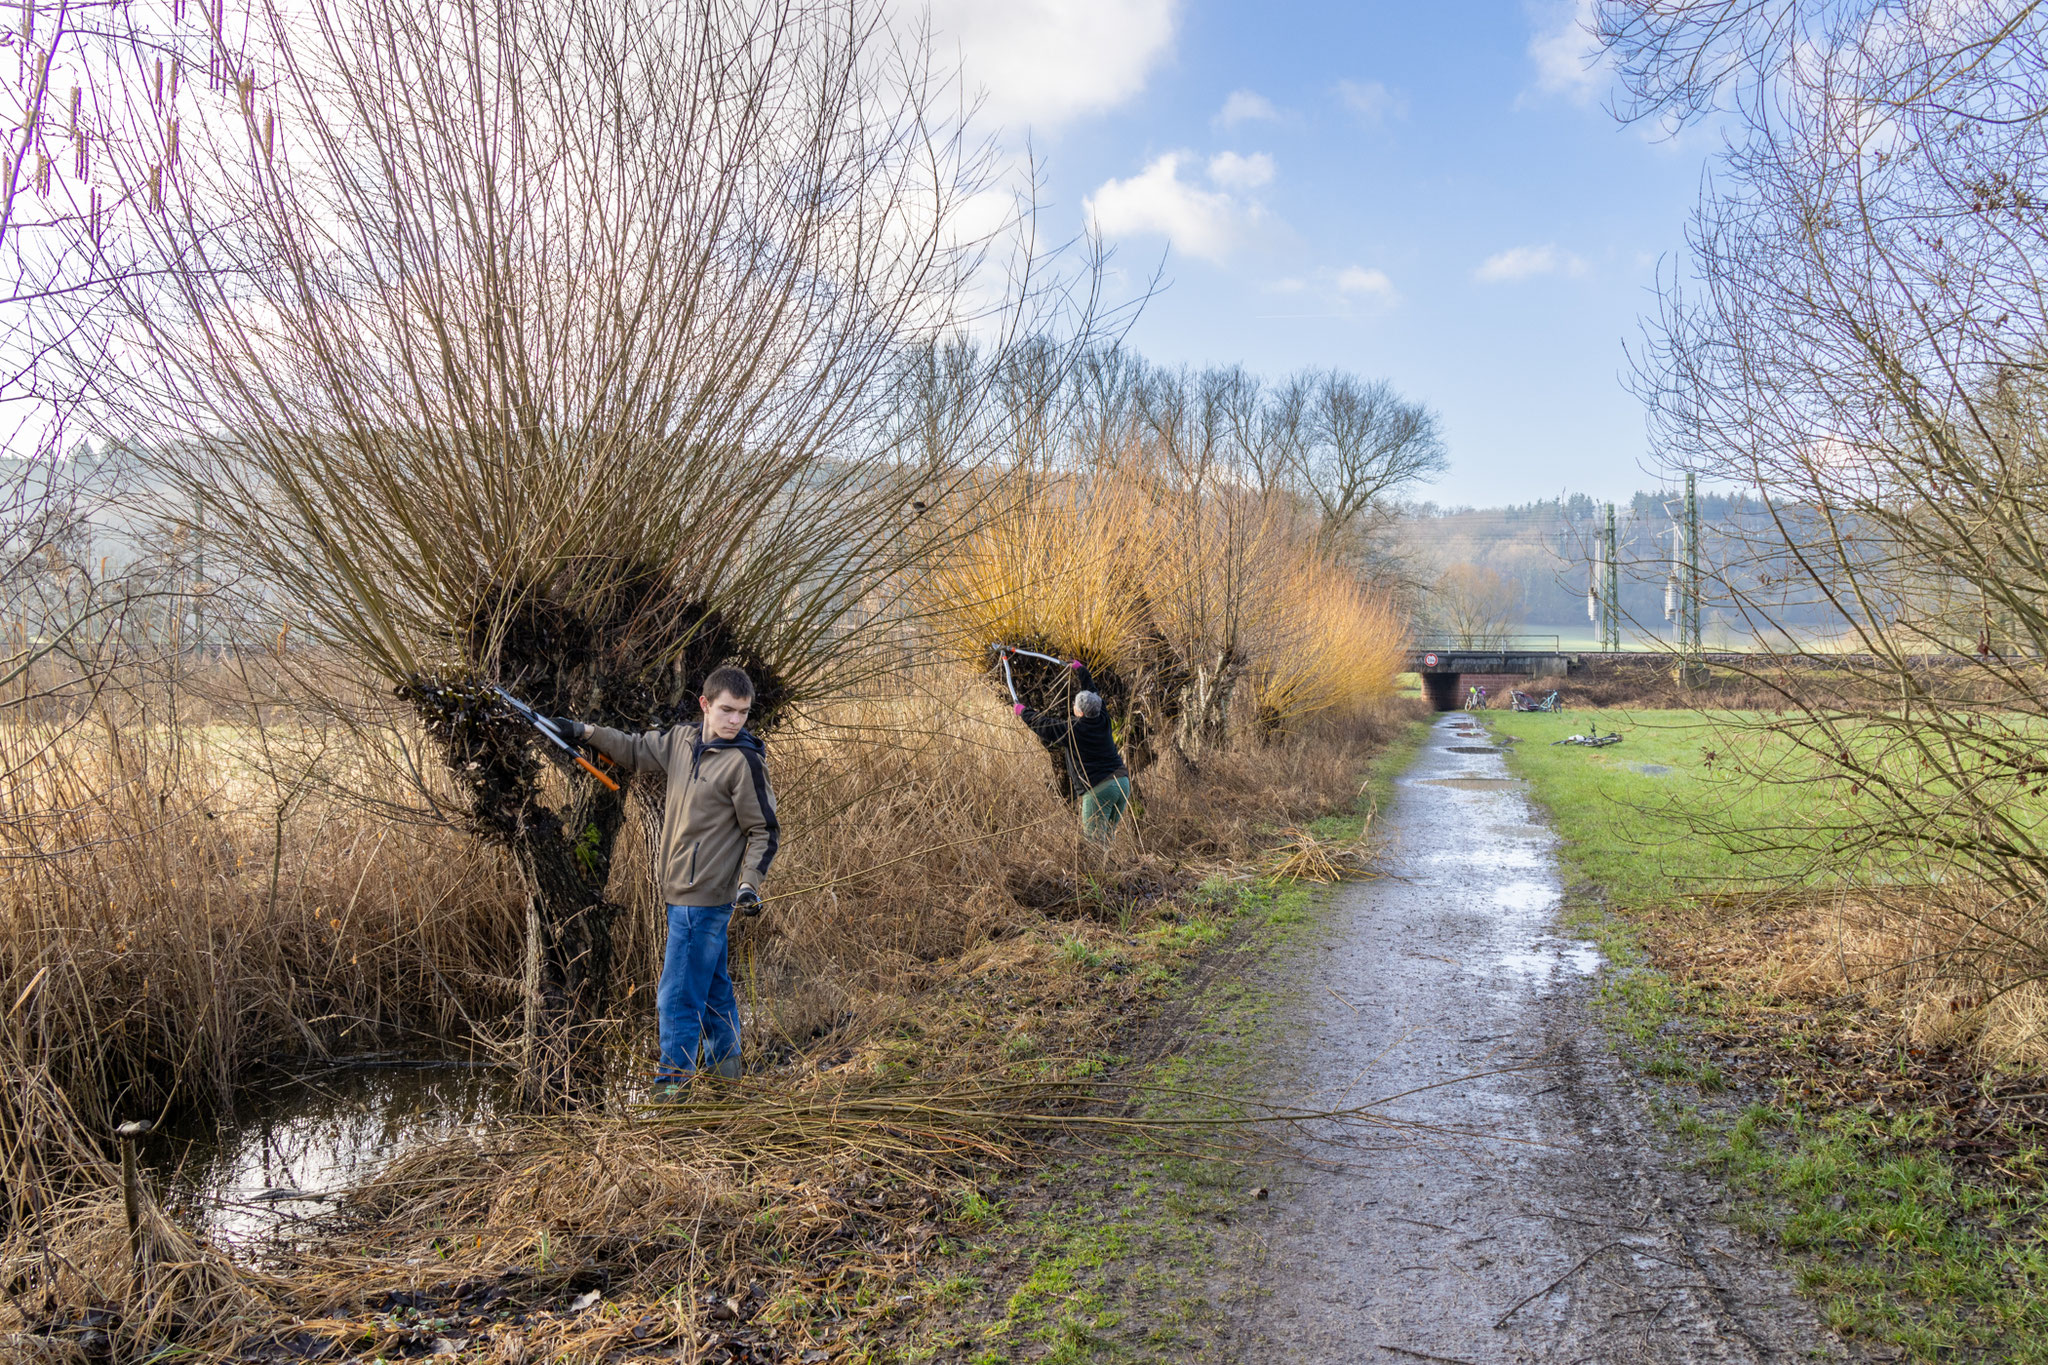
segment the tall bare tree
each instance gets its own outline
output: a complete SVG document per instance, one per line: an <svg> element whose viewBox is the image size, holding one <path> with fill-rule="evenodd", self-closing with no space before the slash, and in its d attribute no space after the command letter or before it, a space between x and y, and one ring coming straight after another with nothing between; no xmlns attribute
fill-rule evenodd
<svg viewBox="0 0 2048 1365"><path fill-rule="evenodd" d="M708 668L736 661L757 678L757 723L768 728L857 672L877 589L924 560L946 524L914 507L947 505L985 449L945 447L947 426L906 459L898 402L907 355L945 369L947 338L973 328L989 339L983 376L1001 372L1041 293L1027 231L1009 261L960 226L970 198L1000 191L990 150L970 136L923 39L865 0L313 0L305 6L260 5L206 54L213 82L237 94L228 111L165 102L159 140L116 152L132 206L127 242L153 268L121 282L119 325L91 355L98 421L151 451L158 475L199 504L218 553L334 658L393 685L442 762L415 759L424 795L512 853L531 887L527 1077L537 1100L574 1090L609 1007L609 864L627 800L575 777L565 800L543 779L542 752L486 690L502 682L545 711L636 729L687 718ZM1004 274L1025 283L989 303L986 282Z"/></svg>
<svg viewBox="0 0 2048 1365"><path fill-rule="evenodd" d="M2048 327L2048 16L2032 2L1968 6L1913 0L1903 4L1638 6L1647 17L1617 49L1632 88L1685 112L1701 107L1717 86L1746 83L1758 97L1741 106L1720 177L1695 219L1690 289L1670 288L1638 372L1667 461L1762 490L1773 515L1769 534L1720 572L1714 591L1770 646L1787 638L1786 604L1827 607L1850 653L1825 670L1759 667L1790 708L1772 728L1804 752L1801 763L1756 772L1759 780L1834 778L1863 798L1820 817L1820 828L1733 831L1744 842L1872 873L1874 881L1996 888L1998 911L1983 918L1974 944L1994 962L2048 968L2041 903L2048 890L2048 848L2035 815L2046 777L2038 739L2048 708L2048 393L2039 380ZM1613 34L1631 7L1608 6Z"/></svg>
<svg viewBox="0 0 2048 1365"><path fill-rule="evenodd" d="M1523 616L1519 586L1488 567L1465 564L1453 565L1437 578L1426 601L1422 627L1433 638L1460 648L1495 649L1504 647Z"/></svg>
<svg viewBox="0 0 2048 1365"><path fill-rule="evenodd" d="M1390 513L1393 492L1445 469L1447 459L1433 413L1420 404L1403 399L1386 380L1369 381L1334 371L1304 377L1301 386L1305 434L1295 458L1298 481L1320 515L1327 550L1341 555L1361 547L1376 519Z"/></svg>

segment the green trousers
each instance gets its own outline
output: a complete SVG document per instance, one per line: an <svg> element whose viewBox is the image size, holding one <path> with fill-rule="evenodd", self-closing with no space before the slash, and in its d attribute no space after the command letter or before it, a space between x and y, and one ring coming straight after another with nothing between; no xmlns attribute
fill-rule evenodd
<svg viewBox="0 0 2048 1365"><path fill-rule="evenodd" d="M1128 807L1132 786L1129 776L1120 774L1095 786L1083 796L1080 807L1083 831L1091 839L1106 842L1112 837L1118 824Z"/></svg>

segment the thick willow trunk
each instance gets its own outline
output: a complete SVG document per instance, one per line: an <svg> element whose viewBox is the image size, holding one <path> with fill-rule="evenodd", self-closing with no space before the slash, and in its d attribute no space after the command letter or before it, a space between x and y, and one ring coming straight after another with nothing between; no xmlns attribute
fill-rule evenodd
<svg viewBox="0 0 2048 1365"><path fill-rule="evenodd" d="M1214 658L1196 667L1180 704L1179 733L1182 751L1190 757L1199 756L1212 746L1220 745L1228 739L1230 713L1237 686L1244 673L1245 661L1233 647L1226 646L1218 651Z"/></svg>
<svg viewBox="0 0 2048 1365"><path fill-rule="evenodd" d="M624 796L604 791L572 808L582 822L564 824L547 813L513 846L528 890L525 1015L521 1053L520 1098L527 1107L543 1113L578 1106L598 1096L606 1075L606 1044L612 1023L613 929L621 908L604 896L612 854L625 814Z"/></svg>

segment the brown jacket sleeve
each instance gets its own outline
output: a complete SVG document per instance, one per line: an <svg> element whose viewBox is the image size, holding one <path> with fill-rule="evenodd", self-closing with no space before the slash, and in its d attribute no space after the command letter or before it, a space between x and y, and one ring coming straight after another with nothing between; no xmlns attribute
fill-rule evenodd
<svg viewBox="0 0 2048 1365"><path fill-rule="evenodd" d="M746 762L740 765L733 794L733 809L746 842L739 881L759 889L779 848L779 825L764 760L758 753L742 750Z"/></svg>
<svg viewBox="0 0 2048 1365"><path fill-rule="evenodd" d="M629 772L652 771L666 772L670 747L668 731L633 733L593 725L587 726L581 740Z"/></svg>

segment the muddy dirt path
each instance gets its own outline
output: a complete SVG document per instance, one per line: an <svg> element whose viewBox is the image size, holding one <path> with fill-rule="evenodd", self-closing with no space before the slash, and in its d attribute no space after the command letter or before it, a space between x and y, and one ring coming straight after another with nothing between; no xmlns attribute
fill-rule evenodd
<svg viewBox="0 0 2048 1365"><path fill-rule="evenodd" d="M1740 1362L1849 1357L1767 1253L1717 1220L1714 1187L1682 1168L1651 1129L1645 1099L1610 1052L1589 1010L1597 958L1590 946L1562 936L1555 920L1562 893L1554 838L1495 752L1455 713L1441 718L1383 818L1388 877L1341 890L1324 935L1279 970L1293 1004L1282 1010L1275 1096L1327 1108L1457 1080L1398 1101L1389 1111L1407 1122L1495 1133L1498 1140L1437 1137L1375 1151L1329 1152L1330 1165L1291 1163L1240 1227L1242 1257L1221 1288L1234 1301L1225 1353L1234 1358L1299 1362Z"/></svg>

